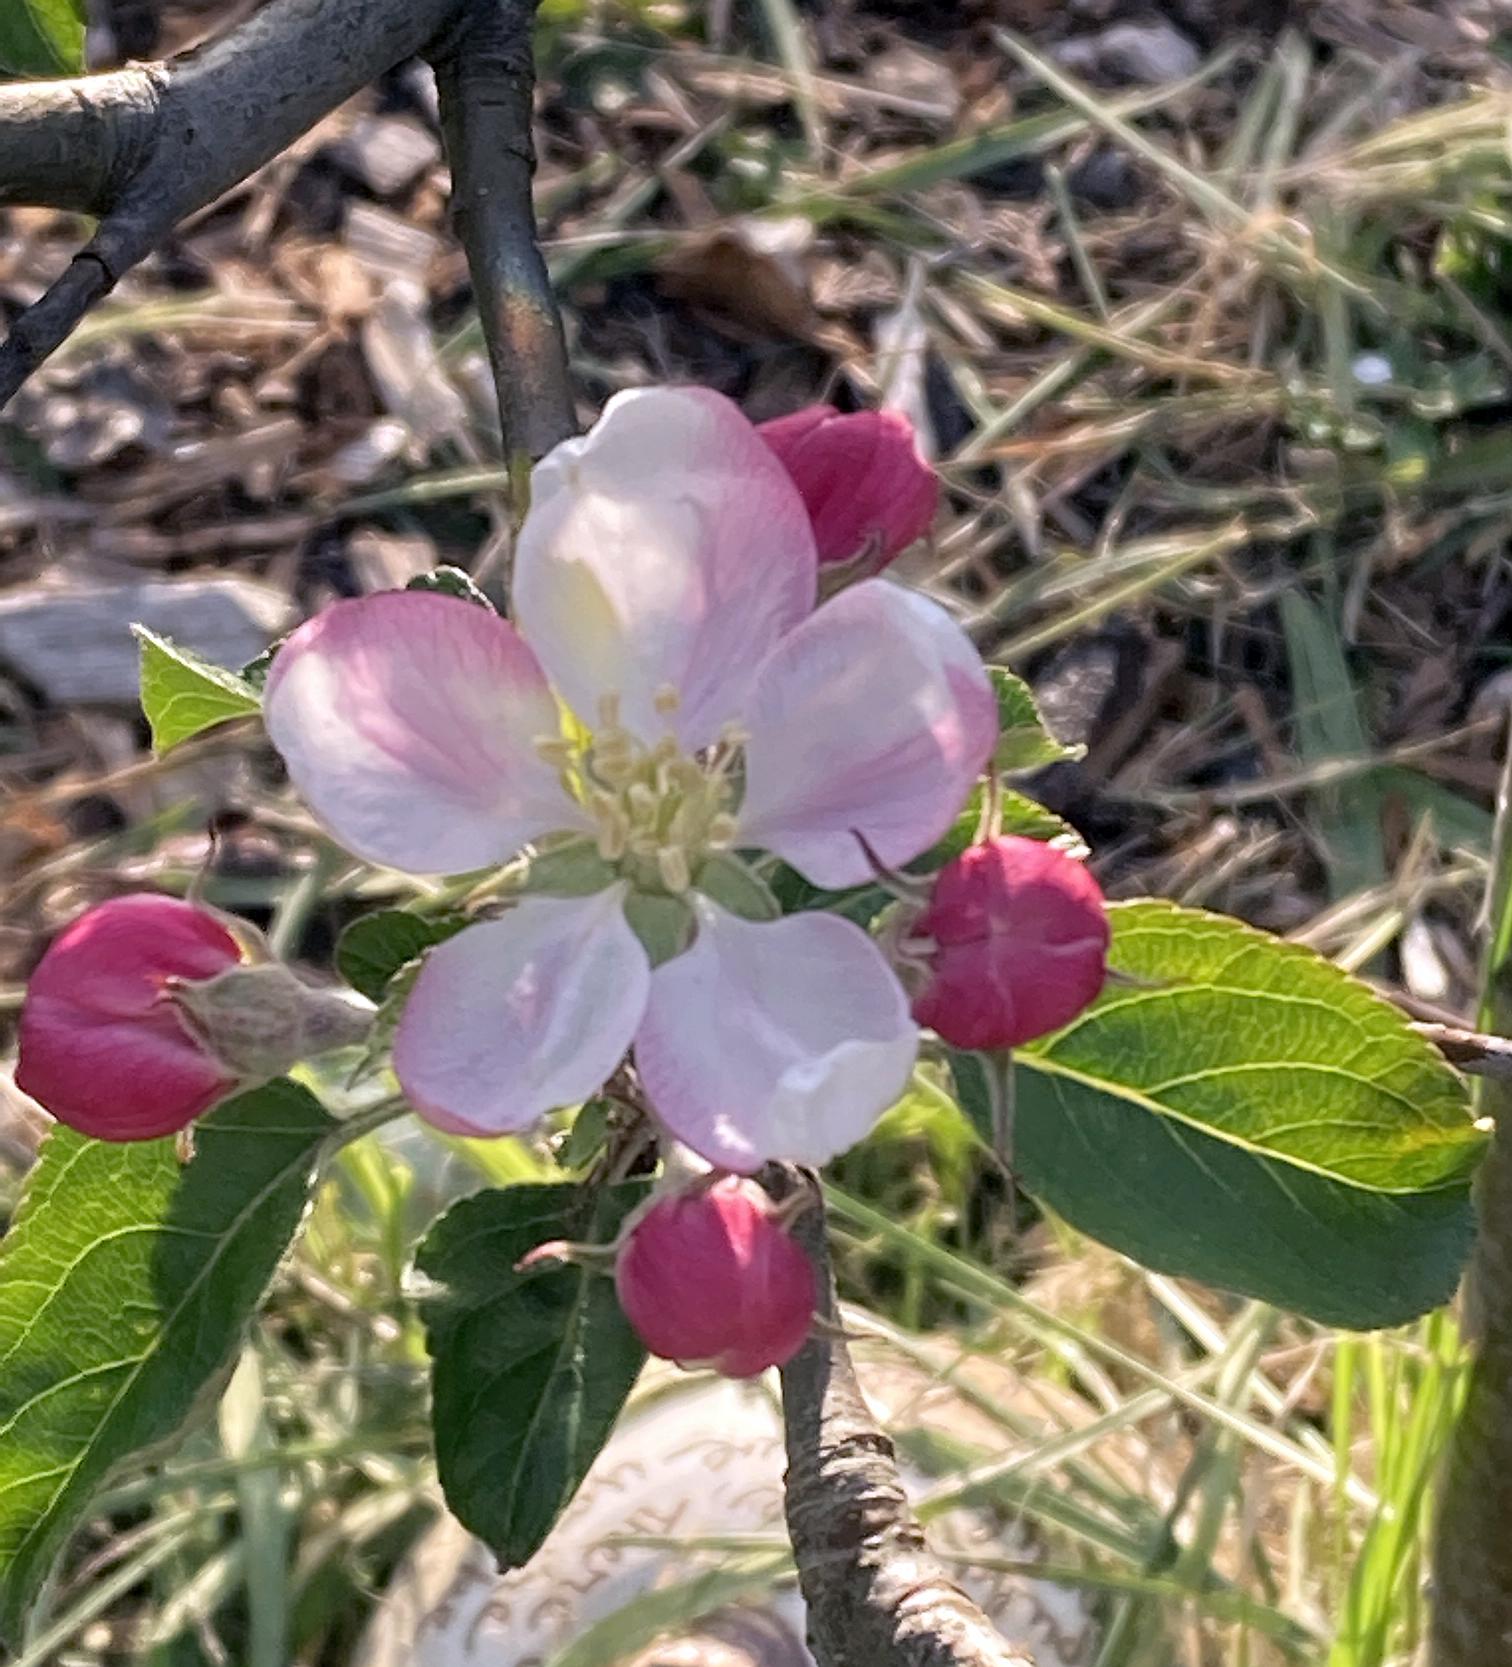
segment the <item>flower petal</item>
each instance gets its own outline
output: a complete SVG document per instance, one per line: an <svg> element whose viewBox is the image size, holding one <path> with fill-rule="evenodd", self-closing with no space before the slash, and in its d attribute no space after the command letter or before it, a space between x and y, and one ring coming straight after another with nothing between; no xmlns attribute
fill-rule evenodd
<svg viewBox="0 0 1512 1667"><path fill-rule="evenodd" d="M334 604L294 632L273 661L265 698L265 726L306 803L335 838L359 856L414 873L458 873L500 862L543 833L588 823L535 748L536 739L560 732L559 711L535 657L510 624L479 605L437 593L390 592Z"/></svg>
<svg viewBox="0 0 1512 1667"><path fill-rule="evenodd" d="M643 1085L659 1117L672 1133L714 1165L749 1174L771 1159L819 1165L858 1141L904 1090L915 1062L917 1035L903 991L871 938L847 920L815 911L768 923L748 923L705 902L699 908L699 934L690 950L654 971L646 1014L636 1037L636 1059Z"/></svg>
<svg viewBox="0 0 1512 1667"><path fill-rule="evenodd" d="M585 1099L610 1075L628 1047L645 1008L650 980L649 960L623 916L624 887L616 887L586 898L526 897L501 918L470 927L430 952L401 1017L394 1044L394 1068L406 1095L423 1118L452 1133L499 1135L524 1129L547 1111Z"/></svg>
<svg viewBox="0 0 1512 1667"><path fill-rule="evenodd" d="M865 882L872 867L854 831L859 830L885 864L899 866L922 853L948 830L996 743L996 699L981 661L960 627L932 601L877 579L836 595L780 643L761 668L747 712L746 793L740 816L740 841L776 852L819 886L835 887Z"/></svg>
<svg viewBox="0 0 1512 1667"><path fill-rule="evenodd" d="M757 667L768 650L814 607L817 561L809 516L789 476L749 421L725 397L702 389L650 389L616 395L589 435L559 445L534 471L531 507L519 537L514 586L515 615L559 692L591 728L604 695L620 695L622 721L639 737L653 740L669 726L656 704L657 691L670 684L682 699L670 726L690 751L713 741L724 723L738 717Z"/></svg>

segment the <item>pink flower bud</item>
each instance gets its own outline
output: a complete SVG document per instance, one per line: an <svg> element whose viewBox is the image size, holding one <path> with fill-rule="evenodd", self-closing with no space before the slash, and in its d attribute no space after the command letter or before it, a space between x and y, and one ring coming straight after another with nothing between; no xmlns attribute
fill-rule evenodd
<svg viewBox="0 0 1512 1667"><path fill-rule="evenodd" d="M967 850L938 874L929 905L913 925L912 936L924 940L928 980L913 1002L914 1017L955 1047L977 1050L1009 1049L1066 1025L1095 998L1104 984L1110 932L1102 892L1084 865L1049 844L1021 837L1001 837Z"/></svg>
<svg viewBox="0 0 1512 1667"><path fill-rule="evenodd" d="M171 897L142 894L113 899L86 912L55 940L32 975L20 1018L17 1084L60 1121L89 1136L112 1141L144 1140L177 1131L237 1087L237 1077L194 1036L170 994L170 980L206 981L236 965L242 956L236 940L210 912Z"/></svg>
<svg viewBox="0 0 1512 1667"><path fill-rule="evenodd" d="M821 564L844 563L863 558L864 573L875 574L929 530L939 503L938 479L919 451L911 423L899 413L890 411L843 415L829 405L816 405L758 426L759 433L786 468L809 511Z"/></svg>
<svg viewBox="0 0 1512 1667"><path fill-rule="evenodd" d="M753 1181L729 1175L712 1186L703 1185L654 1200L635 1223L619 1253L615 1273L618 1298L628 1319L651 1353L686 1365L705 1364L728 1377L749 1377L792 1359L808 1335L815 1303L815 1275L807 1255L782 1227L765 1192Z"/></svg>

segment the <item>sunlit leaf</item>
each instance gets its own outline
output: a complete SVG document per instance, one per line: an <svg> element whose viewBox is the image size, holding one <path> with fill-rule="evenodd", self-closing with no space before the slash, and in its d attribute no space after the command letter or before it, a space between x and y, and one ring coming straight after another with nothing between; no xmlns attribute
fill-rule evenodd
<svg viewBox="0 0 1512 1667"><path fill-rule="evenodd" d="M280 1080L230 1100L196 1126L194 1158L185 1166L172 1138L127 1144L93 1141L60 1126L50 1133L0 1257L0 1630L13 1642L58 1550L86 1513L94 1490L115 1467L173 1434L235 1356L243 1332L302 1218L321 1144L335 1127L306 1089Z"/></svg>
<svg viewBox="0 0 1512 1667"><path fill-rule="evenodd" d="M151 727L153 750L161 753L220 723L258 713L262 709L258 689L243 676L208 662L140 625L132 626L141 650L140 681L141 705Z"/></svg>
<svg viewBox="0 0 1512 1667"><path fill-rule="evenodd" d="M987 668L997 697L999 733L994 759L996 770L1007 773L1037 769L1055 762L1079 758L1086 752L1084 747L1062 743L1053 736L1040 713L1030 686L1021 678L1001 667Z"/></svg>
<svg viewBox="0 0 1512 1667"><path fill-rule="evenodd" d="M1114 905L1111 963L1128 977L1067 1029L1016 1052L1013 1165L1024 1187L1081 1229L1157 1270L1189 1275L1342 1325L1362 1328L1400 1322L1444 1300L1454 1287L1470 1236L1468 1180L1485 1147L1471 1120L1465 1084L1389 1003L1321 958L1229 919L1156 901ZM957 1057L957 1080L966 1108L985 1136L988 1113L976 1062Z"/></svg>

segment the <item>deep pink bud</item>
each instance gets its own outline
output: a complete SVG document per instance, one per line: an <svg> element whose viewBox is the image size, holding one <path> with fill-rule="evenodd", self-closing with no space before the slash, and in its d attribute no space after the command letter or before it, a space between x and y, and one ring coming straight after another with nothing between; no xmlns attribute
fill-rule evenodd
<svg viewBox="0 0 1512 1667"><path fill-rule="evenodd" d="M782 1226L767 1195L755 1182L730 1175L711 1186L699 1186L655 1200L632 1228L618 1255L615 1276L620 1305L646 1347L654 1354L686 1365L705 1364L730 1377L750 1377L792 1359L808 1335L815 1303L815 1275L808 1257Z"/></svg>
<svg viewBox="0 0 1512 1667"><path fill-rule="evenodd" d="M913 1002L914 1017L955 1047L977 1050L1009 1049L1066 1025L1097 996L1105 980L1110 931L1102 891L1084 865L1049 844L1017 836L1000 838L970 848L939 872L929 905L912 927L912 935L927 942L928 981Z"/></svg>
<svg viewBox="0 0 1512 1667"><path fill-rule="evenodd" d="M178 1131L235 1087L237 1079L193 1034L169 993L168 980L207 981L238 963L242 954L232 934L209 911L167 896L140 894L110 900L86 912L54 941L31 977L20 1018L17 1084L62 1122L87 1135L114 1142L147 1139Z"/></svg>
<svg viewBox="0 0 1512 1667"><path fill-rule="evenodd" d="M865 556L865 573L876 573L929 530L939 503L939 480L919 451L914 430L906 417L893 411L840 414L833 406L817 405L758 426L758 431L789 472L810 514L821 564L844 563Z"/></svg>

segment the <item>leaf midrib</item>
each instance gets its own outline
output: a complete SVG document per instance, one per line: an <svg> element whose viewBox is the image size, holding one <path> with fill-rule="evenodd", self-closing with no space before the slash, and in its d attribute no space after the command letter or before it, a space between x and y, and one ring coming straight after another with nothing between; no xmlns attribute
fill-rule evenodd
<svg viewBox="0 0 1512 1667"><path fill-rule="evenodd" d="M1176 1122L1252 1156L1259 1161L1287 1166L1362 1192L1405 1196L1427 1192L1452 1190L1464 1186L1467 1174L1455 1174L1428 1185L1372 1186L1289 1153L1268 1149L1153 1099L1138 1089L1074 1068L1045 1053L1018 1052L1014 1056L1015 1066L1066 1080L1121 1101L1168 1122ZM1472 1143L1466 1140L1463 1149L1472 1151Z"/></svg>

